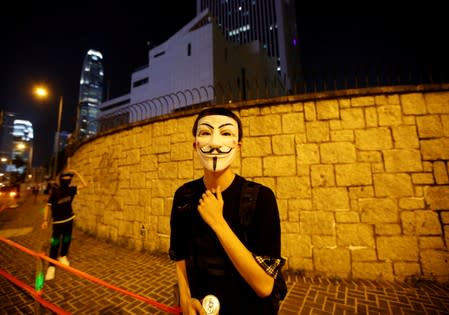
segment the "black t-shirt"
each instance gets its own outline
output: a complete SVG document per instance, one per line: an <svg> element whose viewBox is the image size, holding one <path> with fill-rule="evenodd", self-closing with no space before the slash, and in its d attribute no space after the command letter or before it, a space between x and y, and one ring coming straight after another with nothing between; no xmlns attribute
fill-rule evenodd
<svg viewBox="0 0 449 315"><path fill-rule="evenodd" d="M186 260L190 288L192 296L201 300L208 294L215 294L221 302L220 314L276 314L271 311L269 298L259 298L234 267L226 254L214 232L202 219L197 209L199 200L206 189L202 178L183 184L175 193L171 216L170 258L175 261ZM254 255L280 258L280 229L279 214L275 196L271 189L265 186L261 186L258 196L254 216L247 230L247 244L244 240L242 226L240 220L240 197L244 178L236 175L232 183L222 194L224 202L223 216L237 236Z"/></svg>
<svg viewBox="0 0 449 315"><path fill-rule="evenodd" d="M77 186L71 186L66 188L62 188L58 186L53 188L50 196L48 202L51 206L51 211L52 219L54 223L60 221L66 220L72 218L73 216L72 202L74 198L77 193Z"/></svg>

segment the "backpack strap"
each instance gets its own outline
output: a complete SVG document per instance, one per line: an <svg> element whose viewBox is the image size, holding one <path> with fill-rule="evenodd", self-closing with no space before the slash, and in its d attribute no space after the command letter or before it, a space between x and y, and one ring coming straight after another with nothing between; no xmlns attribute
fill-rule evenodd
<svg viewBox="0 0 449 315"><path fill-rule="evenodd" d="M190 210L196 204L198 200L195 200L195 194L193 189L188 185L185 184L181 187L179 197L180 195L180 200L177 207L179 212L185 212Z"/></svg>
<svg viewBox="0 0 449 315"><path fill-rule="evenodd" d="M243 234L245 242L249 241L248 240L247 232L247 228L252 221L256 208L257 199L259 190L260 190L261 184L252 181L244 180L240 200L240 221L243 228Z"/></svg>
<svg viewBox="0 0 449 315"><path fill-rule="evenodd" d="M249 243L248 242L248 237L247 233L248 227L252 221L255 213L258 193L262 184L246 180L244 181L240 201L240 217L243 230L243 235L245 244ZM280 301L284 299L288 291L286 283L281 270L280 269L276 278L271 296L271 305L276 312L278 311L280 305Z"/></svg>

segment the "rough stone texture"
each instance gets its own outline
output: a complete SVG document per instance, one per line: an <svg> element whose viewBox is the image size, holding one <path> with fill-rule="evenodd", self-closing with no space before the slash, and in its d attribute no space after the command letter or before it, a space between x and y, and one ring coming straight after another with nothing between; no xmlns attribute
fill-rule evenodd
<svg viewBox="0 0 449 315"><path fill-rule="evenodd" d="M288 260L289 270L333 276L372 279L404 279L411 276L445 281L449 280L449 175L449 85L367 89L364 95L355 90L322 94L292 96L260 102L225 104L243 118L244 134L242 150L233 167L235 172L270 187L277 197L281 219L282 239L282 253ZM79 170L89 183L89 187L80 192L74 203L78 227L94 235L132 248L168 252L170 226L169 221L174 192L184 182L202 176L202 167L193 149L191 129L197 110L165 116L128 129L118 129L90 140L77 149L70 158L70 167Z"/></svg>

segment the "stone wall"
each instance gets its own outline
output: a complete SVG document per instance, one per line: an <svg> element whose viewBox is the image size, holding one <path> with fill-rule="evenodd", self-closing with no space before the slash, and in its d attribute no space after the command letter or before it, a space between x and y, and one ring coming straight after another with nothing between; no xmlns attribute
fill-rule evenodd
<svg viewBox="0 0 449 315"><path fill-rule="evenodd" d="M400 280L425 278L446 282L449 278L449 85L432 85L350 90L243 102L225 105L237 112L242 119L244 130L242 151L234 166L237 173L271 187L276 195L280 211L282 228L282 253L288 260L288 270L344 278ZM76 226L96 236L134 249L167 252L169 241L169 220L174 190L183 183L202 175L202 166L193 151L191 129L197 109L186 113L173 114L105 134L81 145L70 159L70 166L80 171L90 185L75 198Z"/></svg>

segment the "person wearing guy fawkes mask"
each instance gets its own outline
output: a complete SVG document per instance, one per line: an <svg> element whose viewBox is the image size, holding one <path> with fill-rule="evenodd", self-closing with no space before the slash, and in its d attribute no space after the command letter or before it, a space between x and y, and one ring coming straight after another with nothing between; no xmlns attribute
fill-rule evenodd
<svg viewBox="0 0 449 315"><path fill-rule="evenodd" d="M240 215L240 199L246 179L234 173L230 165L236 157L241 146L242 132L241 122L238 116L230 110L220 107L211 107L200 112L193 125L192 132L195 139L193 146L203 166L203 177L186 183L176 190L173 201L170 223L171 230L169 256L175 263L178 281L179 299L183 314L207 314L201 302L208 295L213 295L219 299L219 315L236 314L272 315L278 313L278 306L274 306L271 299L275 280L285 261L280 252L280 219L276 199L271 189L262 185L257 196L254 218L248 227L248 238L243 237L244 233Z"/></svg>
<svg viewBox="0 0 449 315"><path fill-rule="evenodd" d="M75 216L72 207L73 200L79 189L86 187L86 182L79 173L74 170L64 170L59 176L59 183L54 185L53 185L44 213L44 220L41 227L44 229L48 227L49 214L51 211L52 227L52 232L49 257L56 260L65 265L69 266L69 261L67 257L72 238L73 220ZM55 267L53 263L50 263L44 280L52 280L55 276ZM72 179L76 174L83 185L77 186L72 186L71 183Z"/></svg>

